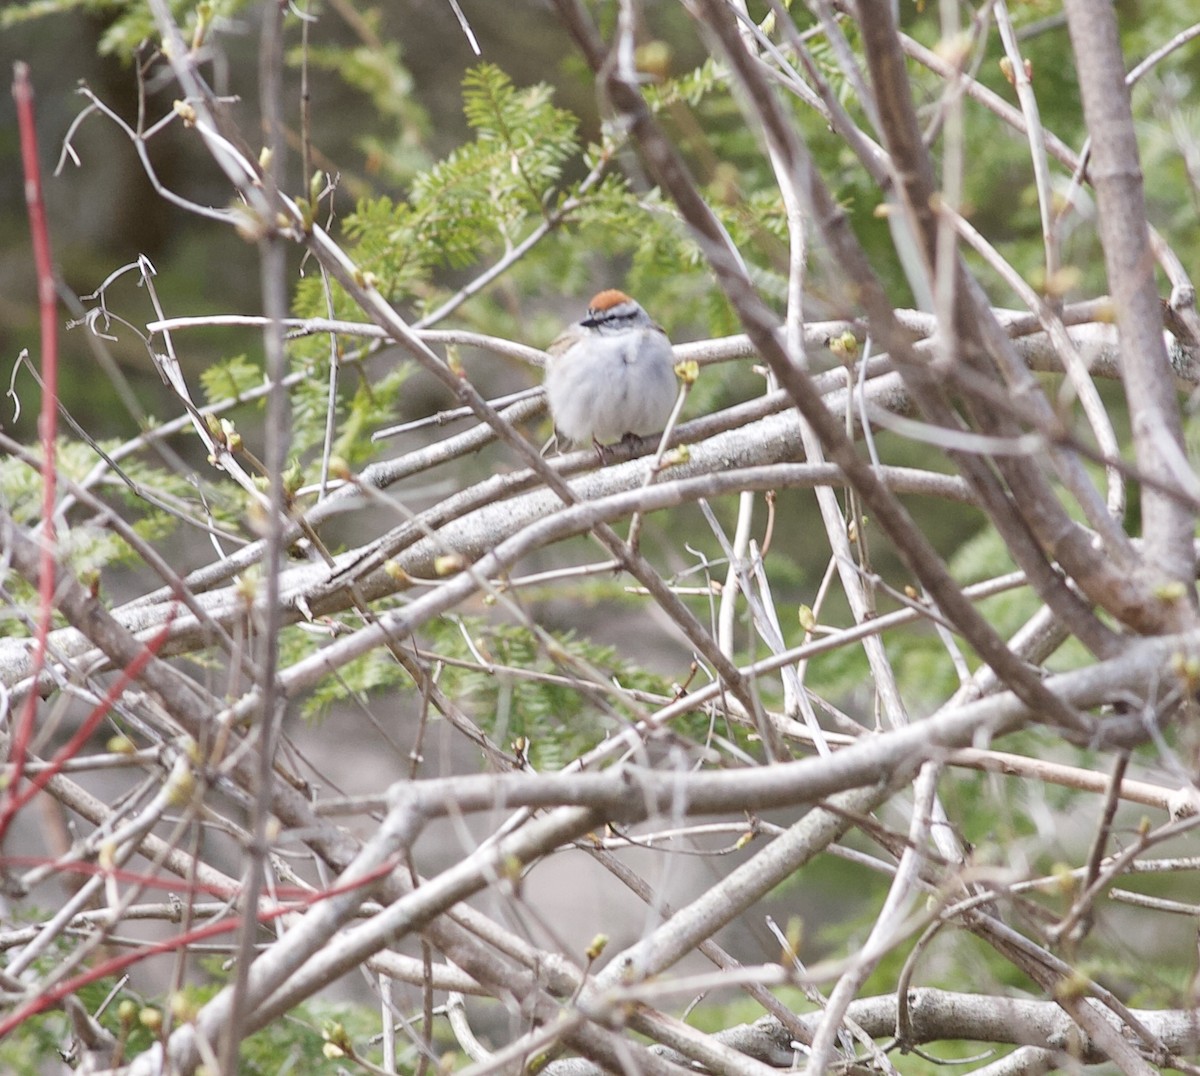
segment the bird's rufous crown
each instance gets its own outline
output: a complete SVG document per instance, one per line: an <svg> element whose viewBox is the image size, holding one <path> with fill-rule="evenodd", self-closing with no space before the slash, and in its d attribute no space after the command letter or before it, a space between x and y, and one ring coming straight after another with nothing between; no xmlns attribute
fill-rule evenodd
<svg viewBox="0 0 1200 1076"><path fill-rule="evenodd" d="M595 295L589 304L589 311L600 313L610 310L620 304L630 302L630 297L621 291L614 289L607 289Z"/></svg>

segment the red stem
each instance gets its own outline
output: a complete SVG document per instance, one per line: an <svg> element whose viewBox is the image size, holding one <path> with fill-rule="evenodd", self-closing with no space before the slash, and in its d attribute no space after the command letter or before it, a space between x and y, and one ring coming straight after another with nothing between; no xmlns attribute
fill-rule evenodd
<svg viewBox="0 0 1200 1076"><path fill-rule="evenodd" d="M24 1004L0 1021L0 1040L29 1018L57 1004L62 999L90 983L117 973L141 960L172 951L216 935L237 930L241 925L241 916L202 925L178 936L151 943L130 952L102 962L80 974L57 984ZM325 900L372 884L392 870L396 863L384 863L368 874L319 893L311 894L301 902L259 913L256 920L260 923L265 923Z"/></svg>
<svg viewBox="0 0 1200 1076"><path fill-rule="evenodd" d="M13 772L10 786L10 805L15 800L24 772L27 752L33 729L38 697L37 685L44 665L47 639L51 623L55 585L56 538L53 518L56 499L56 469L55 450L58 394L57 383L58 352L56 295L34 120L33 92L27 63L17 62L14 66L13 95L16 107L27 205L37 281L41 336L41 370L43 389L39 429L43 460L42 550L39 577L39 609L32 679L34 686L27 697L14 729L11 753ZM0 833L0 841L13 810L8 810Z"/></svg>
<svg viewBox="0 0 1200 1076"><path fill-rule="evenodd" d="M135 885L141 888L191 896L208 896L227 901L239 897L243 889L239 882L226 885L191 881L149 874L126 868L103 866L96 862L75 860L53 863L58 875L104 876L129 885ZM297 886L273 886L272 898L278 901L310 902L313 897L313 889ZM0 869L41 867L53 862L44 856L22 855L16 856L0 857Z"/></svg>
<svg viewBox="0 0 1200 1076"><path fill-rule="evenodd" d="M108 713L116 700L154 656L167 639L175 614L173 606L163 627L132 662L128 665L64 746L56 752L48 766L22 790L16 787L16 774L13 778L13 785L0 818L0 843L16 814L31 799L61 770L65 762L79 752L99 723Z"/></svg>

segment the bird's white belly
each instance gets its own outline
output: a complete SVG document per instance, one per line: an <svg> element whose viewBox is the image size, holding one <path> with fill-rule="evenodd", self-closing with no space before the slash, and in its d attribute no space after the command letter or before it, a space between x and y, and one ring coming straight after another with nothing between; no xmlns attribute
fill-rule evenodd
<svg viewBox="0 0 1200 1076"><path fill-rule="evenodd" d="M575 360L575 356L567 356L551 366L545 381L549 402L559 431L573 442L581 443L594 439L600 442L615 442L629 433L642 437L660 432L666 424L676 395L676 381L670 359L656 354L631 356L621 351Z"/></svg>

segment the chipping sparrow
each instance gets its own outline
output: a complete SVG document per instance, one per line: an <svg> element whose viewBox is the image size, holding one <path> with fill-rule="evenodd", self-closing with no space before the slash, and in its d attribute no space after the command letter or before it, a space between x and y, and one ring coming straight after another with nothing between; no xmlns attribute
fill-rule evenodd
<svg viewBox="0 0 1200 1076"><path fill-rule="evenodd" d="M545 389L556 428L565 439L576 443L617 441L628 435L643 437L660 432L665 426L675 401L678 388L671 345L663 329L654 323L638 303L618 290L602 291L593 298L584 319L564 332L549 347L550 360L545 374Z"/></svg>

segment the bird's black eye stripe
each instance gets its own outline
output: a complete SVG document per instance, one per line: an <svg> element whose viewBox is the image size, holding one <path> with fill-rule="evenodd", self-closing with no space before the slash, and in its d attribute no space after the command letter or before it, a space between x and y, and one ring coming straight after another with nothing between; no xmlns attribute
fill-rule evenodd
<svg viewBox="0 0 1200 1076"><path fill-rule="evenodd" d="M597 313L589 312L589 316L581 322L582 326L590 328L601 326L608 326L621 325L633 322L635 315L631 313L625 314Z"/></svg>

